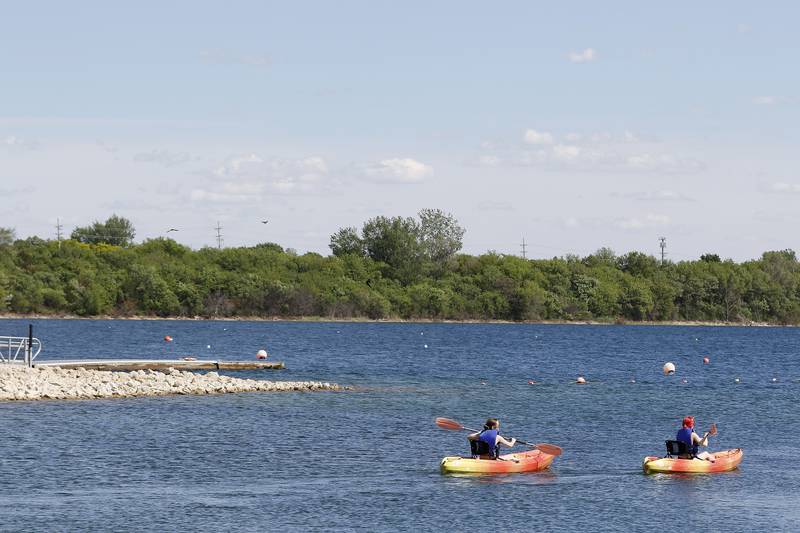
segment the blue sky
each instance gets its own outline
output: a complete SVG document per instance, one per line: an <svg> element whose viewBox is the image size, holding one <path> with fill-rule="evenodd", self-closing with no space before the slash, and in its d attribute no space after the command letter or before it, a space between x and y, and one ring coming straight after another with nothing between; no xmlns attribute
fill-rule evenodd
<svg viewBox="0 0 800 533"><path fill-rule="evenodd" d="M327 253L328 236L341 226L358 225L375 214L413 216L420 208L437 207L452 212L467 229L464 251L516 253L524 236L530 257L590 253L600 247L658 253L658 236L667 236L668 254L675 260L695 258L708 251L743 261L770 249L799 248L793 229L800 218L797 144L800 103L796 26L800 9L794 3L686 2L658 5L636 2L368 2L140 2L124 5L105 2L33 2L5 6L0 23L0 191L6 205L0 226L15 226L18 236L53 236L57 217L68 230L115 213L131 218L141 239L159 236L173 226L175 239L194 247L215 244L213 227L220 220L227 245L250 245L269 240L291 248Z"/></svg>

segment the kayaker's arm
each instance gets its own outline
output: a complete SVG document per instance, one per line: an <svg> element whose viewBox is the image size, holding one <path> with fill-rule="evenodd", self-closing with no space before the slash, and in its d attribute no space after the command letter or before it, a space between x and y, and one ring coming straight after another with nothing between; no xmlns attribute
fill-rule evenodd
<svg viewBox="0 0 800 533"><path fill-rule="evenodd" d="M477 433L472 433L467 436L468 440L472 441L478 439L480 434L479 432L475 432Z"/></svg>
<svg viewBox="0 0 800 533"><path fill-rule="evenodd" d="M499 435L497 435L496 444L499 445L503 445L510 448L514 446L516 443L516 438L512 437L510 441Z"/></svg>
<svg viewBox="0 0 800 533"><path fill-rule="evenodd" d="M693 443L699 445L697 446L707 447L708 445L708 432L704 434L702 438L701 437L696 434L698 433L693 432L692 435L692 439Z"/></svg>

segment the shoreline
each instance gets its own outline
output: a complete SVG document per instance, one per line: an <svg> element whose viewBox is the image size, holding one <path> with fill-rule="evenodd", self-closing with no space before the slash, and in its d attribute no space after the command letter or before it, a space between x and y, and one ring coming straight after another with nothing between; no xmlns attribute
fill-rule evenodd
<svg viewBox="0 0 800 533"><path fill-rule="evenodd" d="M531 325L586 325L609 326L683 326L706 327L761 327L794 328L798 325L761 322L684 321L641 321L555 320L521 321L482 319L467 319L461 320L416 318L412 319L392 318L382 319L322 317L318 316L286 317L243 316L229 317L176 316L162 317L143 315L118 316L114 315L102 315L87 317L68 314L24 314L0 313L0 320L96 320L119 321L187 321L254 322L319 323L364 323L411 324L508 324Z"/></svg>

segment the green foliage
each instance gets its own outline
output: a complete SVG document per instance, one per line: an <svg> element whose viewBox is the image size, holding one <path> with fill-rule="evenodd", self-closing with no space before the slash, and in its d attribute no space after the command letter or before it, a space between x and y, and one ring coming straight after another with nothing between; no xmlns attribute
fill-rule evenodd
<svg viewBox="0 0 800 533"><path fill-rule="evenodd" d="M408 218L375 217L365 223L361 234L348 227L331 237L333 254L327 258L313 252L301 255L272 243L239 248L193 250L170 239L159 238L124 247L109 242L48 241L35 237L14 240L11 230L0 231L0 310L21 313L129 316L133 315L225 317L229 316L444 319L653 321L682 320L800 324L800 265L793 250L767 251L759 259L738 264L707 253L699 260L660 264L654 257L634 251L618 256L606 247L589 256L531 260L489 252L479 256L457 255L463 232L452 217L436 210L421 211L421 222Z"/></svg>
<svg viewBox="0 0 800 533"><path fill-rule="evenodd" d="M127 246L131 244L135 235L135 230L131 222L127 219L114 214L103 223L96 221L90 226L75 228L71 234L71 239L88 244L98 244L103 243L115 246Z"/></svg>

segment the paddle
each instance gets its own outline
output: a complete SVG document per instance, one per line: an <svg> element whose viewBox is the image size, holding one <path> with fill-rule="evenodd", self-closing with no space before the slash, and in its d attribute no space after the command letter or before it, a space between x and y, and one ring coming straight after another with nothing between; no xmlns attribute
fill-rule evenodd
<svg viewBox="0 0 800 533"><path fill-rule="evenodd" d="M533 447L547 454L557 456L561 455L563 451L561 448L555 445L544 443L531 443L518 439L515 440L519 443ZM436 425L443 429L452 430L465 430L473 432L479 432L479 430L466 427L454 420L440 417L435 420Z"/></svg>
<svg viewBox="0 0 800 533"><path fill-rule="evenodd" d="M709 429L704 435L702 439L703 440L704 440L709 436L713 436L717 434L717 428L715 423L712 423Z"/></svg>

